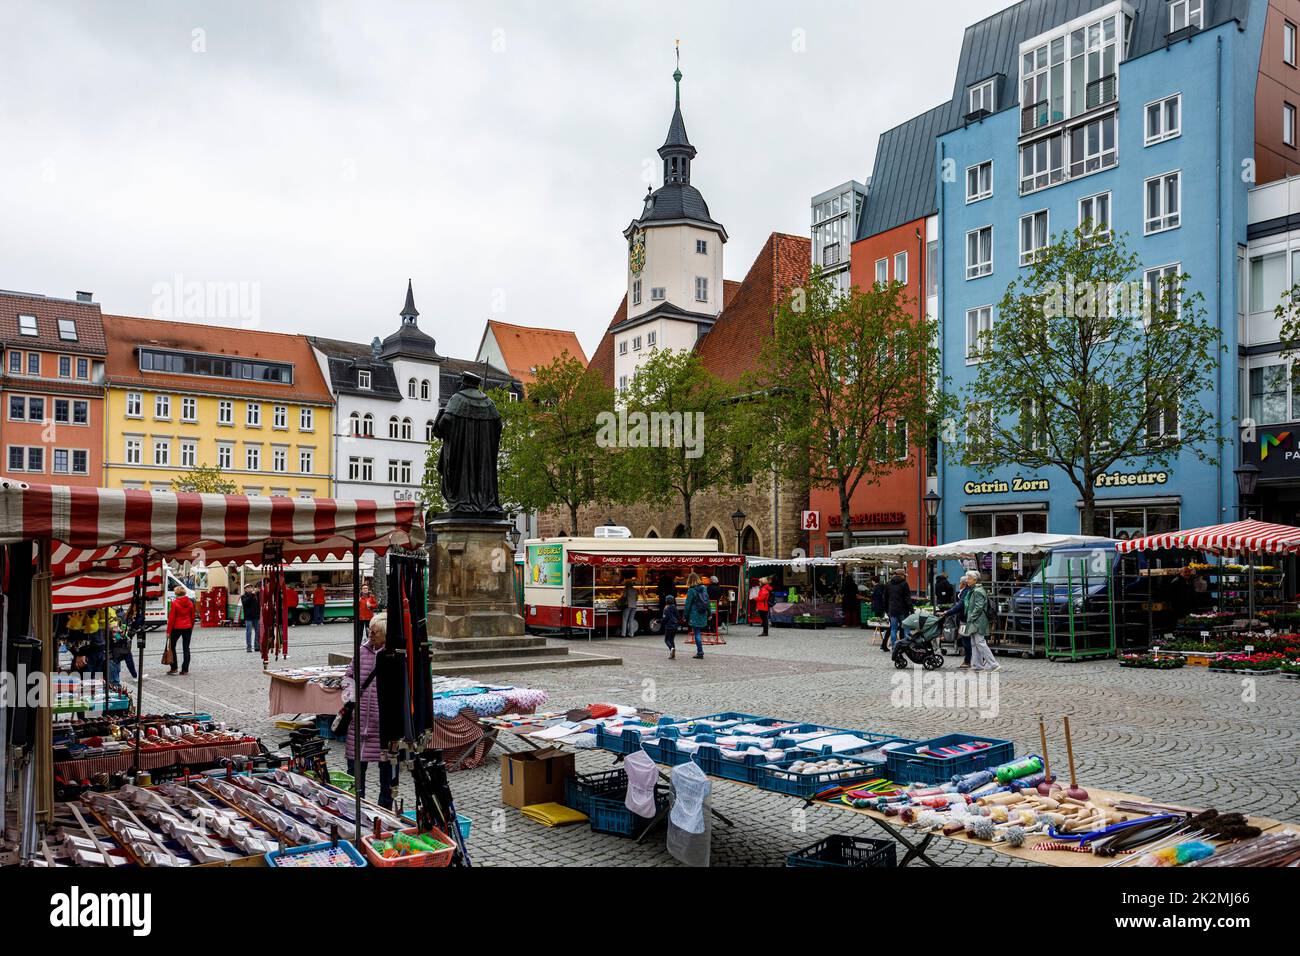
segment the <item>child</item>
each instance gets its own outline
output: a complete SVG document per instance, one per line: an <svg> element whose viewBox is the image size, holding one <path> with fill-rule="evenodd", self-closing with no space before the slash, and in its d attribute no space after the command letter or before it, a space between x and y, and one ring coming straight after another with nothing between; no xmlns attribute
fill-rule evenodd
<svg viewBox="0 0 1300 956"><path fill-rule="evenodd" d="M667 596L663 607L661 619L665 643L669 650L669 659L675 659L675 635L679 625L678 611L675 596Z"/></svg>

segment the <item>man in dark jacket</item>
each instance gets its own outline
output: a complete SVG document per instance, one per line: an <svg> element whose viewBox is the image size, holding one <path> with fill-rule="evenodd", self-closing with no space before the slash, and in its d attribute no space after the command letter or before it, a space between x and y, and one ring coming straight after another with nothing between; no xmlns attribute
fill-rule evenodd
<svg viewBox="0 0 1300 956"><path fill-rule="evenodd" d="M252 584L246 584L240 599L245 628L246 644L246 652L250 653L260 649L261 629L261 604L259 594Z"/></svg>
<svg viewBox="0 0 1300 956"><path fill-rule="evenodd" d="M953 603L955 596L955 590L945 571L939 572L934 583L934 597L936 609L945 608Z"/></svg>
<svg viewBox="0 0 1300 956"><path fill-rule="evenodd" d="M858 585L851 572L845 570L842 576L841 589L841 596L843 617L842 626L847 627L856 627L860 623L859 594Z"/></svg>
<svg viewBox="0 0 1300 956"><path fill-rule="evenodd" d="M885 588L887 609L890 623L887 644L882 641L882 650L892 649L902 632L902 619L911 614L913 607L910 587L900 571L895 570Z"/></svg>

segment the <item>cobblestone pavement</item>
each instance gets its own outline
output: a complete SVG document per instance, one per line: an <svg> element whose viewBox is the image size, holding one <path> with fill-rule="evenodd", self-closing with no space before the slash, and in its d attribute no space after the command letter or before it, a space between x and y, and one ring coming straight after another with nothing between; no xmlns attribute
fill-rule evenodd
<svg viewBox="0 0 1300 956"><path fill-rule="evenodd" d="M660 638L615 639L607 647L625 660L622 666L492 674L491 681L543 688L551 694L549 710L605 701L636 704L683 716L734 710L889 732L916 739L959 730L1011 739L1020 753L1039 751L1038 714L1047 717L1053 766L1066 771L1060 715L1070 715L1079 782L1177 802L1299 821L1300 682L1269 675L1250 680L1191 667L1175 671L1120 669L1114 660L1068 664L1007 658L982 698L962 684L972 706L936 697L933 685L899 687L890 659L860 630L814 632L777 629L768 638L749 628L736 628L726 646L708 647L702 661L680 647L678 659L669 661ZM499 768L495 753L483 767L452 775L459 811L474 820L470 849L476 863L498 865L678 865L664 850L662 829L640 846L619 837L593 833L585 826L550 830L499 804ZM151 636L145 689L147 709L203 709L257 732L271 745L284 737L267 714L269 682L235 630L198 630L192 674L187 678L162 676L160 636ZM737 826L713 826L713 865L781 865L788 853L833 833L884 836L870 820L822 806L806 810L793 799L716 781L713 804ZM350 648L350 624L295 628L289 637L293 664L324 663L329 651ZM936 839L928 853L943 865L1014 865L1016 861L967 844ZM599 751L578 754L579 772L608 769L613 756ZM409 776L403 773L398 794L414 806ZM939 673L952 689L957 676L952 659ZM338 767L343 767L342 745L332 744ZM581 645L599 654L605 641ZM511 750L526 746L503 734ZM376 769L370 768L372 794L377 788Z"/></svg>

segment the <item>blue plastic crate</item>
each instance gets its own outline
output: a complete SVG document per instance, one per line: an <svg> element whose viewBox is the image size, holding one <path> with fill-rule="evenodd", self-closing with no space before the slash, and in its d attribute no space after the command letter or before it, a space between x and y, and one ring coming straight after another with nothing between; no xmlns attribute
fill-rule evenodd
<svg viewBox="0 0 1300 956"><path fill-rule="evenodd" d="M628 784L626 771L620 767L614 770L597 773L566 777L564 805L576 810L590 817L591 800L593 796L616 792L625 792Z"/></svg>
<svg viewBox="0 0 1300 956"><path fill-rule="evenodd" d="M339 840L335 848L342 856L336 856L337 863L309 863L303 858L312 855L321 855L331 850L331 844L326 842L268 852L264 855L268 865L272 867L321 866L333 866L349 868L366 867L367 863L364 858L349 841Z"/></svg>
<svg viewBox="0 0 1300 956"><path fill-rule="evenodd" d="M801 757L779 761L774 765L762 765L755 768L754 782L762 789L808 799L826 788L848 786L886 777L884 766L880 761L871 761L841 754L837 759L856 768L848 770L840 769L807 774L791 774L787 769Z"/></svg>
<svg viewBox="0 0 1300 956"><path fill-rule="evenodd" d="M462 841L467 841L469 837L472 826L472 818L458 812L457 817L457 822ZM407 811L403 813L403 818L411 821L413 824L417 822L417 815L415 811ZM566 778L566 784L571 778Z"/></svg>
<svg viewBox="0 0 1300 956"><path fill-rule="evenodd" d="M913 783L934 784L946 783L954 776L992 768L1014 759L1014 746L1012 742L995 738L962 734L950 734L912 744L886 752L886 768L889 779L899 783ZM921 750L948 747L977 742L983 742L991 745L979 750L947 756L917 753Z"/></svg>
<svg viewBox="0 0 1300 956"><path fill-rule="evenodd" d="M618 732L612 732L606 729L603 724L597 724L596 729L596 747L618 754L627 755L642 749L642 743L644 735L632 730L622 730ZM664 716L657 721L656 727L680 723L676 718ZM644 725L649 730L651 725Z"/></svg>
<svg viewBox="0 0 1300 956"><path fill-rule="evenodd" d="M762 719L761 715L756 715L738 712L722 712L690 718L683 722L692 727L700 721L727 721L738 722ZM701 732L717 732L705 727Z"/></svg>
<svg viewBox="0 0 1300 956"><path fill-rule="evenodd" d="M800 732L806 732L812 729L821 729L836 733L848 733L862 738L867 742L861 749L850 751L841 751L838 756L855 755L875 750L886 744L900 743L905 744L913 742L892 735L875 732L842 728L827 727L822 725L803 725L806 729ZM819 747L817 739L796 742L778 734L774 741L776 746L789 750L795 749L816 756L837 756L827 748Z"/></svg>
<svg viewBox="0 0 1300 956"><path fill-rule="evenodd" d="M706 774L724 779L733 780L752 784L757 782L756 775L759 765L768 762L768 757L760 754L745 754L742 759L729 759L724 756L720 747L700 747L695 756L695 761Z"/></svg>
<svg viewBox="0 0 1300 956"><path fill-rule="evenodd" d="M590 800L590 811L588 815L592 831L628 837L639 837L648 827L654 818L644 818L633 813L625 807L626 790L619 792L592 796ZM668 793L664 787L657 786L655 792L656 816L668 807Z"/></svg>
<svg viewBox="0 0 1300 956"><path fill-rule="evenodd" d="M896 866L896 851L894 841L842 835L833 835L817 843L789 855L785 866L791 868L826 867L833 868L891 868Z"/></svg>

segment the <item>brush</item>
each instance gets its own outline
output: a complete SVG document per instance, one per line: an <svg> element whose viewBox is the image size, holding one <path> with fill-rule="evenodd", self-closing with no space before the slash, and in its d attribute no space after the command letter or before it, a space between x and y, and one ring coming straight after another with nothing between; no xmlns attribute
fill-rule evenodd
<svg viewBox="0 0 1300 956"><path fill-rule="evenodd" d="M1088 800L1088 792L1077 785L1074 757L1072 747L1072 741L1069 718L1067 714L1064 718L1064 731L1066 740L1068 764L1071 784L1066 791L1067 796L1077 800Z"/></svg>

